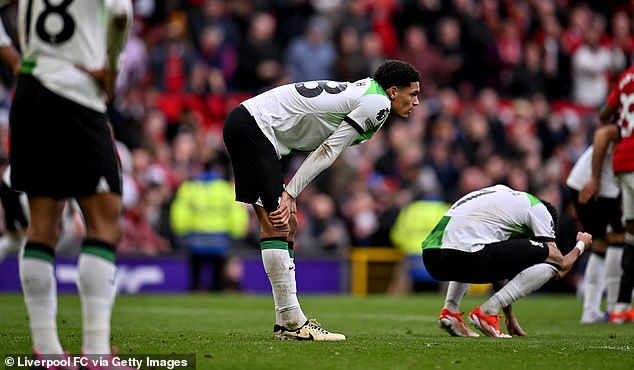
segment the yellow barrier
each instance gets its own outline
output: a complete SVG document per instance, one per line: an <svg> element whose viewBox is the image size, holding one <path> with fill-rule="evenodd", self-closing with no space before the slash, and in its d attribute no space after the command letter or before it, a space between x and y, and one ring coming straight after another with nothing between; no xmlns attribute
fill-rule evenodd
<svg viewBox="0 0 634 370"><path fill-rule="evenodd" d="M403 255L398 250L391 248L353 248L350 255L351 265L351 286L352 294L358 296L363 296L372 293L385 293L394 278L394 273L397 266L403 259Z"/></svg>

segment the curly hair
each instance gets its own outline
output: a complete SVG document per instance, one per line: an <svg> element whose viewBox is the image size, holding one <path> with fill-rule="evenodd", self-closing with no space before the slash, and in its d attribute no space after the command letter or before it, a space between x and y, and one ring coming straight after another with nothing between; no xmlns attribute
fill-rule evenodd
<svg viewBox="0 0 634 370"><path fill-rule="evenodd" d="M375 81L381 85L385 90L392 86L401 87L405 87L410 86L411 83L416 82L420 82L421 78L420 73L409 63L397 60L386 60L382 65L377 68L372 77Z"/></svg>

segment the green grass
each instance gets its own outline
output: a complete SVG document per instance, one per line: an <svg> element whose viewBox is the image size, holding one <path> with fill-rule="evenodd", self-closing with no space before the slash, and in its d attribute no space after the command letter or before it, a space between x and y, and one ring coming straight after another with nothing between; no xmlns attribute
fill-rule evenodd
<svg viewBox="0 0 634 370"><path fill-rule="evenodd" d="M514 309L528 337L508 339L482 338L453 338L437 327L436 316L440 310L443 297L437 293L402 297L380 296L357 298L346 296L300 296L303 308L310 318L316 317L326 329L347 334L348 341L336 343L280 341L271 338L274 319L271 296L233 295L201 295L119 296L113 313L112 342L124 354L196 354L197 369L455 369L634 369L634 325L578 324L581 302L572 295L536 295L525 298L515 304ZM31 349L26 312L21 295L0 295L0 348L3 353L29 353ZM77 296L65 295L59 298L59 331L64 348L75 354L79 352L81 340L80 308ZM466 297L462 308L467 311L483 301L485 297Z"/></svg>

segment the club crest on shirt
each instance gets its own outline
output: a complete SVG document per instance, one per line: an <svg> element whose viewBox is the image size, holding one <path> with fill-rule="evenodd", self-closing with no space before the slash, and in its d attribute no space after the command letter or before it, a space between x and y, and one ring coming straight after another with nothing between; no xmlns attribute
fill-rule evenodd
<svg viewBox="0 0 634 370"><path fill-rule="evenodd" d="M386 119L390 111L389 108L384 108L379 111L376 116L376 120L379 122L381 122Z"/></svg>

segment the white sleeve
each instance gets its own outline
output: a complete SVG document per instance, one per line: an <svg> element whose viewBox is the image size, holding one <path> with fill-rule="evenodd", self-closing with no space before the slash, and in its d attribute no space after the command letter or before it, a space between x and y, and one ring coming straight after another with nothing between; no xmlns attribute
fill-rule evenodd
<svg viewBox="0 0 634 370"><path fill-rule="evenodd" d="M286 191L295 199L307 185L319 174L330 166L340 154L356 140L359 134L350 124L342 123L333 133L330 137L311 153L301 165L286 187Z"/></svg>
<svg viewBox="0 0 634 370"><path fill-rule="evenodd" d="M8 35L2 22L0 20L0 47L3 47L12 45L12 41Z"/></svg>
<svg viewBox="0 0 634 370"><path fill-rule="evenodd" d="M359 100L359 105L346 116L346 122L347 122L354 126L355 124L359 127L355 127L359 134L369 131L383 124L389 115L390 111L389 107L391 104L389 100L386 96L375 94L371 94L363 96Z"/></svg>
<svg viewBox="0 0 634 370"><path fill-rule="evenodd" d="M555 226L552 217L545 206L541 203L533 206L529 208L528 215L531 223L530 227L535 237L539 237L552 238L554 242L556 236L555 233Z"/></svg>

